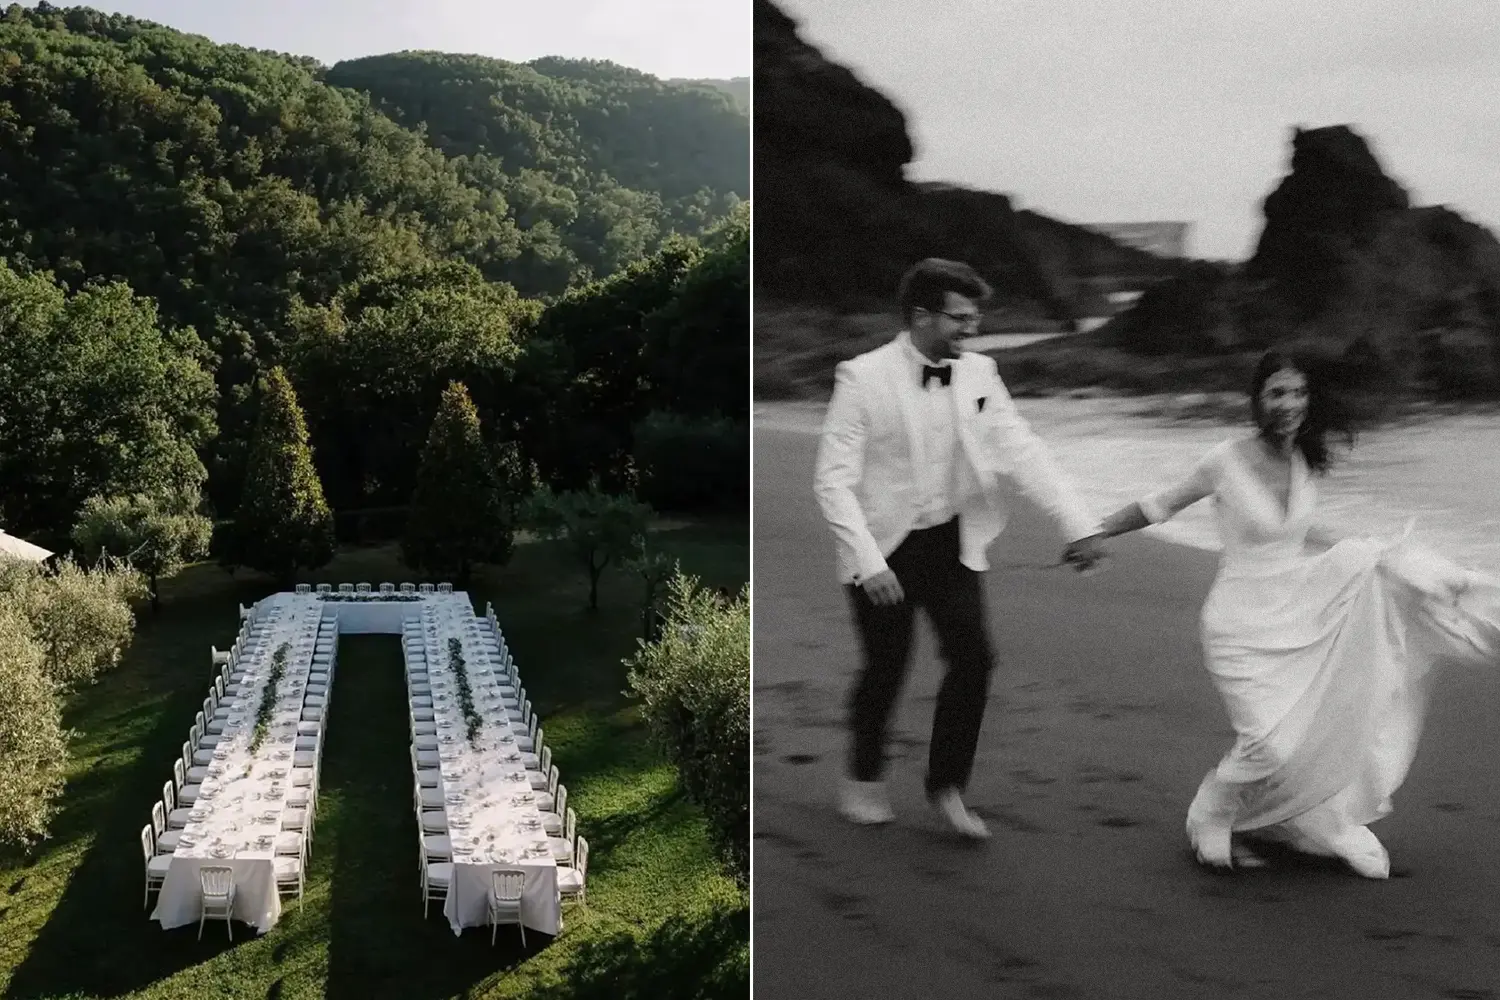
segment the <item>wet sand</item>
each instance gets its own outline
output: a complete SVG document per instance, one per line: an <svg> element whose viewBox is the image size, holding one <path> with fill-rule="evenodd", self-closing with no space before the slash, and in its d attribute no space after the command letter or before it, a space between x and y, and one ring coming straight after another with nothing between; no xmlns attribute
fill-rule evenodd
<svg viewBox="0 0 1500 1000"><path fill-rule="evenodd" d="M832 543L810 492L815 438L793 422L758 422L755 432L754 655L754 995L802 1000L926 997L1191 998L1500 998L1500 672L1452 672L1439 683L1424 743L1392 816L1373 827L1391 851L1399 878L1371 883L1326 863L1281 858L1267 870L1224 876L1201 871L1187 852L1182 816L1200 778L1227 746L1232 734L1198 658L1196 616L1214 572L1215 554L1141 536L1118 541L1114 568L1093 578L1013 566L1055 560L1060 541L1047 521L1023 508L993 551L987 586L990 626L1000 657L969 800L996 833L988 844L970 847L947 835L924 805L921 789L932 706L940 675L929 633L918 631L917 660L896 715L891 778L897 823L863 830L840 821L832 807L846 747L844 700L856 663L856 641L833 572Z"/></svg>

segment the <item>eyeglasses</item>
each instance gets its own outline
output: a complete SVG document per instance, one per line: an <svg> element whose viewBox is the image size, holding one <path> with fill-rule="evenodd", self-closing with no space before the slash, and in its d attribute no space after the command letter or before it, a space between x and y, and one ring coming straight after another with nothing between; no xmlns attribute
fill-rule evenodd
<svg viewBox="0 0 1500 1000"><path fill-rule="evenodd" d="M981 318L980 314L976 312L950 312L943 310L936 310L934 311L928 311L936 315L942 315L959 324L964 325L976 325L980 322Z"/></svg>

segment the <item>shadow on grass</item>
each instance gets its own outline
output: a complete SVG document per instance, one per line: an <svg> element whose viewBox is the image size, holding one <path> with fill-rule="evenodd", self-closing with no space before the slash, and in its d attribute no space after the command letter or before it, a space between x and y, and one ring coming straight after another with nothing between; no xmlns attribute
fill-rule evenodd
<svg viewBox="0 0 1500 1000"><path fill-rule="evenodd" d="M92 835L93 841L67 879L67 886L10 981L4 998L18 1000L73 994L109 997L130 993L206 960L232 946L221 926L198 942L196 925L164 932L142 907L143 866L138 837L184 740L195 709L206 693L208 632L215 627L232 636L234 619L223 614L209 620L188 617L143 623L139 636L119 668L94 687L80 693L69 710L67 724L96 735L98 744L91 767L73 775L63 794L52 837L28 865L8 881L56 877L50 869L67 865L70 848ZM192 648L201 637L204 655L198 663L181 663L181 649ZM236 925L238 942L253 938L251 928ZM133 761L117 762L113 755L138 751ZM179 655L165 661L158 658L169 649Z"/></svg>
<svg viewBox="0 0 1500 1000"><path fill-rule="evenodd" d="M456 938L442 914L442 901L434 901L425 920L423 914L407 732L406 704L400 644L392 638L359 636L341 639L337 695L331 705L316 846L332 859L328 975L325 995L333 1000L363 1000L380 995L416 1000L464 995L484 980L511 970L552 941L545 935L529 932L524 952L515 933L502 934L492 949L488 928L473 928Z"/></svg>
<svg viewBox="0 0 1500 1000"><path fill-rule="evenodd" d="M749 997L749 906L717 911L705 918L670 917L646 938L623 932L581 944L562 971L562 981L529 994L538 1000L618 1000L629 996L659 1000L713 1000Z"/></svg>

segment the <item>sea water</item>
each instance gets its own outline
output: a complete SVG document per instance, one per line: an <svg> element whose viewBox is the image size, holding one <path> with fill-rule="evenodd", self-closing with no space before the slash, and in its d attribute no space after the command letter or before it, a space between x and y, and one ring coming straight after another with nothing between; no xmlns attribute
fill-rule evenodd
<svg viewBox="0 0 1500 1000"><path fill-rule="evenodd" d="M1353 450L1318 485L1320 501L1317 520L1341 534L1398 535L1410 518L1416 517L1415 539L1470 567L1500 573L1500 415L1452 415L1362 432ZM1186 421L1143 415L1156 401L1113 398L1018 399L1017 406L1100 516L1184 478L1204 452L1227 438L1248 433L1247 425L1220 421ZM1213 551L1219 547L1211 503L1198 503L1165 524L1146 529L1148 534ZM756 404L756 424L816 434L821 421L821 407L793 404Z"/></svg>

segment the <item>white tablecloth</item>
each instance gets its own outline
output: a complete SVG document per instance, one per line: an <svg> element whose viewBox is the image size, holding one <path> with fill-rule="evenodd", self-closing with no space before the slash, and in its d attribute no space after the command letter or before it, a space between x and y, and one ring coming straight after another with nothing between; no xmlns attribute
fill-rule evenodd
<svg viewBox="0 0 1500 1000"><path fill-rule="evenodd" d="M152 915L165 929L198 923L201 910L200 870L208 865L233 868L237 887L233 916L264 933L278 922L282 908L275 884L275 838L280 831L291 781L294 748L321 615L319 607L307 607L261 619L241 661L247 668L232 712L179 845L174 854ZM285 642L291 644L267 736L255 754L250 754L249 743L275 649ZM323 630L324 637L334 633L331 627Z"/></svg>
<svg viewBox="0 0 1500 1000"><path fill-rule="evenodd" d="M422 647L432 688L434 719L439 729L440 781L454 854L454 875L443 911L456 935L466 927L487 926L491 873L501 867L525 871L521 916L525 926L554 936L561 930L561 909L557 894L557 867L527 771L514 741L523 732L519 724L511 725L498 689L496 640L487 623L473 616L472 607L459 608L435 608L423 617ZM474 701L483 721L476 746L467 739L467 726L457 696L456 680L449 667L448 638L460 637ZM423 662L415 656L410 636L406 641L409 662Z"/></svg>
<svg viewBox="0 0 1500 1000"><path fill-rule="evenodd" d="M255 608L257 618L275 610L294 611L309 607L337 609L340 634L400 634L406 618L419 614L424 607L451 608L472 617L472 607L466 592L418 594L419 600L379 600L379 594L365 600L320 600L322 595L281 592L258 602Z"/></svg>

